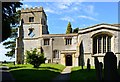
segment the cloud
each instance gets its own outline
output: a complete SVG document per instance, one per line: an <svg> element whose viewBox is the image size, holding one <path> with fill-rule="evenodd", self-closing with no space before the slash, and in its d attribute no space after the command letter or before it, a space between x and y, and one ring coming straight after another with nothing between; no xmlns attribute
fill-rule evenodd
<svg viewBox="0 0 120 82"><path fill-rule="evenodd" d="M94 6L92 5L88 5L87 7L86 5L85 11L88 13L93 14L94 12Z"/></svg>
<svg viewBox="0 0 120 82"><path fill-rule="evenodd" d="M88 14L90 15L94 15L95 16L99 14L97 12L96 14L95 7L92 5L83 5L82 3L82 11L83 11Z"/></svg>
<svg viewBox="0 0 120 82"><path fill-rule="evenodd" d="M61 18L61 20L74 22L74 19L71 17L68 16Z"/></svg>
<svg viewBox="0 0 120 82"><path fill-rule="evenodd" d="M44 8L45 12L51 13L55 13L55 11L49 8L45 8L45 10Z"/></svg>
<svg viewBox="0 0 120 82"><path fill-rule="evenodd" d="M72 3L70 2L59 2L57 5L58 8L61 9L68 9L69 7Z"/></svg>
<svg viewBox="0 0 120 82"><path fill-rule="evenodd" d="M119 2L119 0L19 0L22 2ZM6 0L7 1L5 2L9 2L9 0ZM4 3L5 0L3 1Z"/></svg>
<svg viewBox="0 0 120 82"><path fill-rule="evenodd" d="M31 8L32 6L33 5L25 4L21 6L23 7L21 8Z"/></svg>
<svg viewBox="0 0 120 82"><path fill-rule="evenodd" d="M79 15L81 16L77 16L80 18L89 19L89 20L98 21L98 20L92 17L83 15Z"/></svg>
<svg viewBox="0 0 120 82"><path fill-rule="evenodd" d="M78 7L74 7L71 9L75 10L79 10L79 8Z"/></svg>

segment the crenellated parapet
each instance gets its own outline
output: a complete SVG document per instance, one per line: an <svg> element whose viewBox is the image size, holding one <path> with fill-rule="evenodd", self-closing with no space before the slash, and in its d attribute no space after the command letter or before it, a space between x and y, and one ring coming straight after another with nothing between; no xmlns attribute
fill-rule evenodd
<svg viewBox="0 0 120 82"><path fill-rule="evenodd" d="M33 7L35 8L32 7L30 8L23 8L21 9L21 13L25 13L36 12L43 12L46 18L47 18L47 17L44 11L43 7Z"/></svg>
<svg viewBox="0 0 120 82"><path fill-rule="evenodd" d="M36 8L30 7L32 8L22 8L21 11L23 13L32 12L30 11L37 12L43 12L43 10L44 12L43 7L34 7Z"/></svg>

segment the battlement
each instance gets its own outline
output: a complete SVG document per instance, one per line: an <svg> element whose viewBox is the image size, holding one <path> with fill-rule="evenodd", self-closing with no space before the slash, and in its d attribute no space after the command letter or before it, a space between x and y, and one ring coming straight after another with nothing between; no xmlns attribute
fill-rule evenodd
<svg viewBox="0 0 120 82"><path fill-rule="evenodd" d="M30 7L32 8L22 8L21 11L23 13L32 12L30 11L37 12L44 12L43 7L34 7L36 8Z"/></svg>

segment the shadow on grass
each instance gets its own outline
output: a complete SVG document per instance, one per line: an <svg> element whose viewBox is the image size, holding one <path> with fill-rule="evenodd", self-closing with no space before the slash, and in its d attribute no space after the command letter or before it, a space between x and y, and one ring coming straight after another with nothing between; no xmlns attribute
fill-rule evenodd
<svg viewBox="0 0 120 82"><path fill-rule="evenodd" d="M94 69L90 69L90 71L86 70L88 69L84 69L82 70L81 68L80 70L74 71L71 72L70 77L70 81L79 80L87 80L85 81L90 80L96 80L96 70Z"/></svg>
<svg viewBox="0 0 120 82"><path fill-rule="evenodd" d="M55 72L50 70L46 70L38 69L39 70L35 69L17 69L19 70L14 70L10 71L13 76L16 80L17 81L34 81L47 80L51 80L56 77L56 76L60 74L59 72ZM55 70L57 69L51 68Z"/></svg>
<svg viewBox="0 0 120 82"><path fill-rule="evenodd" d="M70 80L71 82L74 81L83 81L81 82L87 81L91 81L100 82L97 78L96 70L94 69L90 69L90 71L86 70L88 69L84 69L82 70L81 68L80 70L74 71L71 72L70 76ZM114 79L112 80L117 82L119 81L120 82L120 70L118 70L118 74L115 79L115 81ZM102 80L100 81L105 81L104 78L104 68L102 71ZM117 78L117 79L116 80L116 78Z"/></svg>

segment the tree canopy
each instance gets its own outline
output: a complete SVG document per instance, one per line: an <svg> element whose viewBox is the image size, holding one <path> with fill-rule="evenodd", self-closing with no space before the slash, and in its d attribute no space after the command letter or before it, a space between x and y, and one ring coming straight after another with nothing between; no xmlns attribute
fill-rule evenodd
<svg viewBox="0 0 120 82"><path fill-rule="evenodd" d="M73 32L74 33L78 33L79 28L78 27L74 29Z"/></svg>
<svg viewBox="0 0 120 82"><path fill-rule="evenodd" d="M12 25L15 25L20 22L19 21L17 18L18 17L19 19L19 16L16 16L16 9L21 7L22 3L20 2L2 2L2 41L6 40L7 38L11 36L12 31L11 30Z"/></svg>
<svg viewBox="0 0 120 82"><path fill-rule="evenodd" d="M15 52L16 42L17 32L17 28L12 28L11 32L12 30L11 37L10 35L11 40L8 40L3 43L3 45L4 45L6 49L10 49L10 51L8 51L5 55L10 57L14 56Z"/></svg>
<svg viewBox="0 0 120 82"><path fill-rule="evenodd" d="M69 22L67 26L66 34L68 34L72 33L72 31L71 22Z"/></svg>

